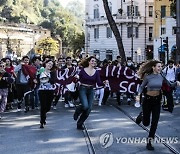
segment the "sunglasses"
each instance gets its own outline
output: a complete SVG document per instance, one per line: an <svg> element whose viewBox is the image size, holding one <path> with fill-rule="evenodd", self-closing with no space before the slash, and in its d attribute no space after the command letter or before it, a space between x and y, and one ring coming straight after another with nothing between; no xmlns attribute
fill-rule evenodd
<svg viewBox="0 0 180 154"><path fill-rule="evenodd" d="M0 67L6 67L4 65L0 65Z"/></svg>

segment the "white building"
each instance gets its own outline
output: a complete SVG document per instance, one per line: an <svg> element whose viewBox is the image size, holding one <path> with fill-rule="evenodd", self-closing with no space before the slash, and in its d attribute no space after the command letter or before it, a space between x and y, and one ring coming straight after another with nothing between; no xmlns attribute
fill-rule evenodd
<svg viewBox="0 0 180 154"><path fill-rule="evenodd" d="M127 57L131 57L133 50L133 62L140 62L145 60L147 56L146 53L147 49L151 53L153 49L153 8L153 0L109 0L109 6L122 38L125 51ZM106 58L112 60L116 59L116 57L119 53L115 38L108 23L104 9L102 0L86 0L86 28L85 37L86 35L85 44L85 52L91 55L95 55L101 60ZM132 19L131 8L133 8L133 21ZM132 41L132 24L133 26L133 44ZM146 3L146 8L145 6ZM122 14L121 12L122 9Z"/></svg>
<svg viewBox="0 0 180 154"><path fill-rule="evenodd" d="M165 18L165 24L163 25L158 25L162 27L159 28L159 37L155 39L154 40L154 57L155 59L159 59L163 60L163 57L160 57L160 53L163 52L165 55L164 54L165 64L167 61L167 53L164 49L164 47L162 47L162 52L160 47L161 45L164 46L163 44L164 44L163 40L165 40L167 36L168 38L168 43L169 53L168 51L169 55L169 59L172 58L173 52L175 52L176 44L176 20L170 16ZM161 33L161 28L162 30L162 36ZM175 56L175 53L174 54Z"/></svg>
<svg viewBox="0 0 180 154"><path fill-rule="evenodd" d="M1 23L0 26L0 59L4 57L12 55L12 53L13 52L15 54L19 57L21 57L28 54L35 46L38 41L44 38L50 37L51 35L51 31L38 26L33 25L21 24L15 24ZM9 46L12 50L13 51L11 52L9 52L7 46Z"/></svg>

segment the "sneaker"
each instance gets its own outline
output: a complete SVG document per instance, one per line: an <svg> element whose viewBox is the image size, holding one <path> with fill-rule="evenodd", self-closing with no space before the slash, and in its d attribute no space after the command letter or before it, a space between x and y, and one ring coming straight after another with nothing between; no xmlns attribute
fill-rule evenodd
<svg viewBox="0 0 180 154"><path fill-rule="evenodd" d="M143 116L142 112L140 112L140 113L136 119L136 124L138 124L138 125L142 122Z"/></svg>
<svg viewBox="0 0 180 154"><path fill-rule="evenodd" d="M146 149L152 151L154 150L154 146L153 148L152 144L150 140L147 142Z"/></svg>
<svg viewBox="0 0 180 154"><path fill-rule="evenodd" d="M72 108L74 107L74 105L72 101L67 102L69 103L69 107Z"/></svg>
<svg viewBox="0 0 180 154"><path fill-rule="evenodd" d="M26 106L25 109L24 113L25 112L26 114L29 110L29 106Z"/></svg>
<svg viewBox="0 0 180 154"><path fill-rule="evenodd" d="M121 94L120 98L121 102L123 100L123 96Z"/></svg>
<svg viewBox="0 0 180 154"><path fill-rule="evenodd" d="M70 105L65 103L65 108L68 108L69 106Z"/></svg>
<svg viewBox="0 0 180 154"><path fill-rule="evenodd" d="M21 111L21 105L18 103L17 111Z"/></svg>
<svg viewBox="0 0 180 154"><path fill-rule="evenodd" d="M44 128L43 124L40 124L40 128Z"/></svg>
<svg viewBox="0 0 180 154"><path fill-rule="evenodd" d="M53 109L56 110L57 109L56 106L53 106Z"/></svg>
<svg viewBox="0 0 180 154"><path fill-rule="evenodd" d="M98 104L98 106L101 106L101 104Z"/></svg>
<svg viewBox="0 0 180 154"><path fill-rule="evenodd" d="M179 100L176 100L175 103L178 104L179 104Z"/></svg>

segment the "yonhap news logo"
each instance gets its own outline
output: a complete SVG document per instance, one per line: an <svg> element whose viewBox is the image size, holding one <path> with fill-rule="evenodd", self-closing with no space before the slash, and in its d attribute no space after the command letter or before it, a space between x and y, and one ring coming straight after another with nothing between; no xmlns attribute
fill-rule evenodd
<svg viewBox="0 0 180 154"><path fill-rule="evenodd" d="M148 141L149 140L145 137L114 137L112 133L111 132L107 132L100 135L100 143L102 148L107 148L111 146L112 146L113 143L118 144L146 144ZM163 137L159 138L156 138L152 140L152 142L157 143L162 143L162 144L164 143L175 144L179 143L179 138L177 137Z"/></svg>
<svg viewBox="0 0 180 154"><path fill-rule="evenodd" d="M113 143L113 134L110 132L106 132L108 133L103 133L100 137L100 143L102 148L106 148L110 147Z"/></svg>

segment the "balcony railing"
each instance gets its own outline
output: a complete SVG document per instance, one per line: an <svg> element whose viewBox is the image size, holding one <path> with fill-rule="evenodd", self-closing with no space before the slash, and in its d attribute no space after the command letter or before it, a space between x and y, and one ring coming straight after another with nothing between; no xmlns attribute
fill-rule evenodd
<svg viewBox="0 0 180 154"><path fill-rule="evenodd" d="M86 19L86 23L89 25L95 25L108 24L107 18L103 16L102 17L93 19L89 18L90 19ZM114 19L116 23L131 23L132 21L132 17L130 16L123 16L117 15L112 17L114 18ZM133 22L136 23L145 23L144 17L140 16L133 16Z"/></svg>

